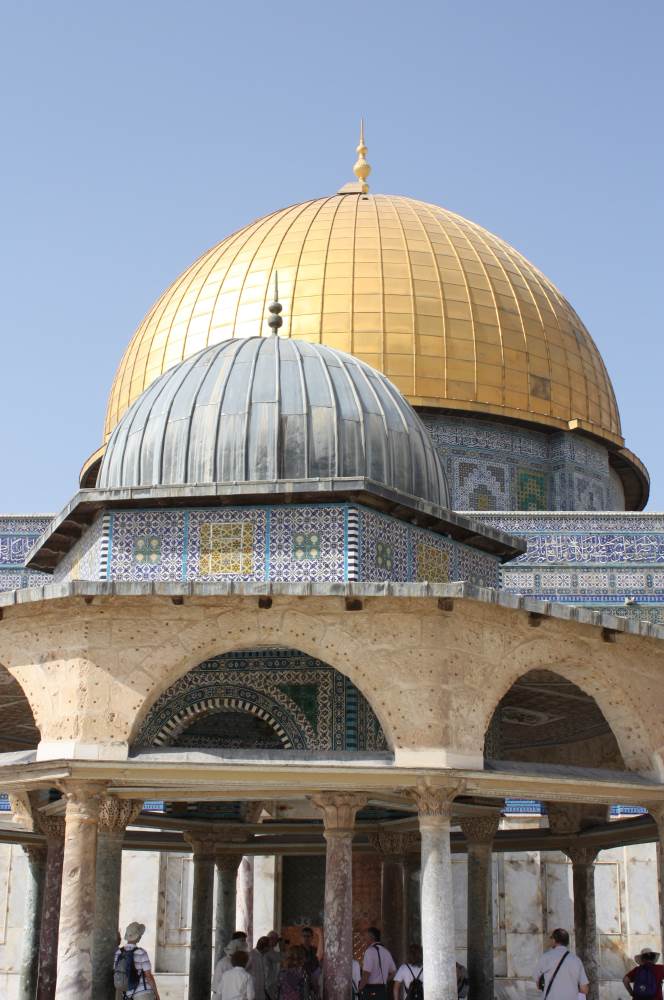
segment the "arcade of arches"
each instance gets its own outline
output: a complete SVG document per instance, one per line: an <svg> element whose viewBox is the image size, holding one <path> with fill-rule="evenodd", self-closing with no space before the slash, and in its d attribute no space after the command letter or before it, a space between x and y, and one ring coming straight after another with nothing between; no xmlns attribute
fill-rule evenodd
<svg viewBox="0 0 664 1000"><path fill-rule="evenodd" d="M292 940L304 922L325 928L325 989L328 1000L348 1000L351 952L359 950L361 927L376 923L399 960L412 939L423 943L428 1000L453 1000L453 956L468 964L473 1000L524 996L547 929L570 923L596 997L612 998L632 952L661 939L654 848L664 811L660 756L664 733L641 725L639 705L646 696L656 708L661 696L651 681L664 659L656 640L464 597L441 584L439 596L309 598L306 618L296 597L206 596L174 602L169 596L77 595L5 608L0 624L1 786L13 808L0 828L8 887L4 948L22 946L20 969L5 973L4 996L25 1000L113 998L109 974L118 925L134 918L145 921L162 1000L208 1000L214 960L239 922L256 937L276 925ZM628 897L648 885L637 905Z"/></svg>

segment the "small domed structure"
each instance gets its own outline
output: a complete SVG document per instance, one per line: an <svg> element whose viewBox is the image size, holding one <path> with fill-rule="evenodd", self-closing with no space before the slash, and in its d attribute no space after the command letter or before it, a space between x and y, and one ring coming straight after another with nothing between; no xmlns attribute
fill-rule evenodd
<svg viewBox="0 0 664 1000"><path fill-rule="evenodd" d="M450 503L442 464L419 417L401 394L386 377L358 359L324 345L272 336L231 339L207 348L178 364L150 385L123 416L108 442L97 483L99 489L235 483L333 481L337 489L343 480L362 479L446 509Z"/></svg>

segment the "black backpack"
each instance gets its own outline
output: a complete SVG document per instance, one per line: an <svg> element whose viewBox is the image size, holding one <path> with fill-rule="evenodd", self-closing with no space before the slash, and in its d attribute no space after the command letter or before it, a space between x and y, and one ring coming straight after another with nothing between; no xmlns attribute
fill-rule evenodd
<svg viewBox="0 0 664 1000"><path fill-rule="evenodd" d="M121 948L115 962L114 969L114 986L116 990L120 990L124 993L134 990L140 983L142 974L136 968L134 960L134 953L135 949Z"/></svg>
<svg viewBox="0 0 664 1000"><path fill-rule="evenodd" d="M406 965L413 978L406 991L406 1000L424 1000L424 994L422 978L422 968L416 977L410 965Z"/></svg>
<svg viewBox="0 0 664 1000"><path fill-rule="evenodd" d="M654 968L651 963L640 964L636 971L632 986L635 1000L652 1000L656 997L658 990L658 983Z"/></svg>

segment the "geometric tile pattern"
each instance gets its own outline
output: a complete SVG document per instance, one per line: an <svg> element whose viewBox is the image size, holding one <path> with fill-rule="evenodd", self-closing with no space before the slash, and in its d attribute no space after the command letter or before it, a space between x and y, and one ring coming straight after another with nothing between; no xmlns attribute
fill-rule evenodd
<svg viewBox="0 0 664 1000"><path fill-rule="evenodd" d="M202 663L177 681L160 696L149 712L135 743L142 746L174 745L194 722L207 714L212 721L206 728L206 736L199 741L202 746L231 746L233 737L241 733L241 724L232 727L230 737L222 728L214 739L214 716L224 719L229 711L266 722L278 737L278 746L309 750L382 750L388 747L378 720L364 697L348 679L331 667L297 650L267 649L228 653ZM186 746L196 745L196 741L188 739Z"/></svg>
<svg viewBox="0 0 664 1000"><path fill-rule="evenodd" d="M51 575L24 569L25 556L52 520L51 516L11 515L13 516L0 516L0 592L34 586L41 586L52 581Z"/></svg>
<svg viewBox="0 0 664 1000"><path fill-rule="evenodd" d="M346 513L345 504L330 505L323 504L307 506L275 506L270 510L269 580L342 582L346 577L346 554L345 535Z"/></svg>
<svg viewBox="0 0 664 1000"><path fill-rule="evenodd" d="M185 517L182 511L131 510L113 512L110 516L108 579L120 579L136 582L162 582L181 579L185 536Z"/></svg>
<svg viewBox="0 0 664 1000"><path fill-rule="evenodd" d="M266 557L266 532L267 512L265 508L228 508L201 511L193 510L186 513L188 544L186 554L187 562L186 579L211 582L216 580L257 581L265 579Z"/></svg>
<svg viewBox="0 0 664 1000"><path fill-rule="evenodd" d="M517 479L517 489L516 493L517 509L522 510L546 510L548 506L547 501L547 480L544 472L530 469L518 468L516 473Z"/></svg>

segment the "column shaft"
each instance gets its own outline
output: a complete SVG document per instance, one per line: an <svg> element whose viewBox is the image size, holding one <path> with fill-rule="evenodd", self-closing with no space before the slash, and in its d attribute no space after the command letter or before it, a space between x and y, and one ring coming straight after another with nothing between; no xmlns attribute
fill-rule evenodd
<svg viewBox="0 0 664 1000"><path fill-rule="evenodd" d="M98 814L103 787L81 783L68 783L64 790L67 802L65 818L65 835L58 947L58 970L55 1000L92 1000L92 952L95 916L95 887Z"/></svg>
<svg viewBox="0 0 664 1000"><path fill-rule="evenodd" d="M216 841L212 838L187 835L186 839L191 843L193 850L193 894L189 965L189 1000L208 1000L211 992L212 968L213 903L215 863L214 852Z"/></svg>
<svg viewBox="0 0 664 1000"><path fill-rule="evenodd" d="M18 998L22 1000L34 1000L37 987L39 949L43 896L46 866L46 848L39 846L24 846L28 866L26 893L26 900Z"/></svg>
<svg viewBox="0 0 664 1000"><path fill-rule="evenodd" d="M467 959L470 991L475 1000L493 1000L494 994L493 900L492 879L492 842L498 827L499 816L468 817L461 820L461 827L467 841L468 884Z"/></svg>
<svg viewBox="0 0 664 1000"><path fill-rule="evenodd" d="M47 847L45 881L44 887L39 948L38 974L36 1000L54 1000L57 975L57 961L63 862L65 820L60 816L40 816L38 825L46 837Z"/></svg>
<svg viewBox="0 0 664 1000"><path fill-rule="evenodd" d="M242 858L238 874L237 883L236 918L237 930L244 930L247 935L249 946L251 946L253 937L253 901L254 879L254 858L246 856Z"/></svg>
<svg viewBox="0 0 664 1000"><path fill-rule="evenodd" d="M214 961L216 965L224 956L224 949L235 929L237 886L238 869L241 861L241 855L219 855L216 859L216 880L217 884Z"/></svg>
<svg viewBox="0 0 664 1000"><path fill-rule="evenodd" d="M95 1000L115 1000L112 971L118 933L122 860L122 848L124 831L100 831L98 835L97 856L95 920L93 944L93 983Z"/></svg>
<svg viewBox="0 0 664 1000"><path fill-rule="evenodd" d="M450 841L451 815L451 800L448 791L426 791L417 795L422 853L421 877L423 969L423 980L425 984L426 1000L456 1000L457 995L455 953L454 909Z"/></svg>
<svg viewBox="0 0 664 1000"><path fill-rule="evenodd" d="M573 883L575 936L576 953L582 962L590 983L588 1000L599 1000L599 956L595 900L595 885L594 881L596 852L586 848L572 848L567 852L572 861Z"/></svg>
<svg viewBox="0 0 664 1000"><path fill-rule="evenodd" d="M398 967L407 958L406 921L406 866L404 856L387 856L381 860L381 903L382 941L391 953Z"/></svg>

